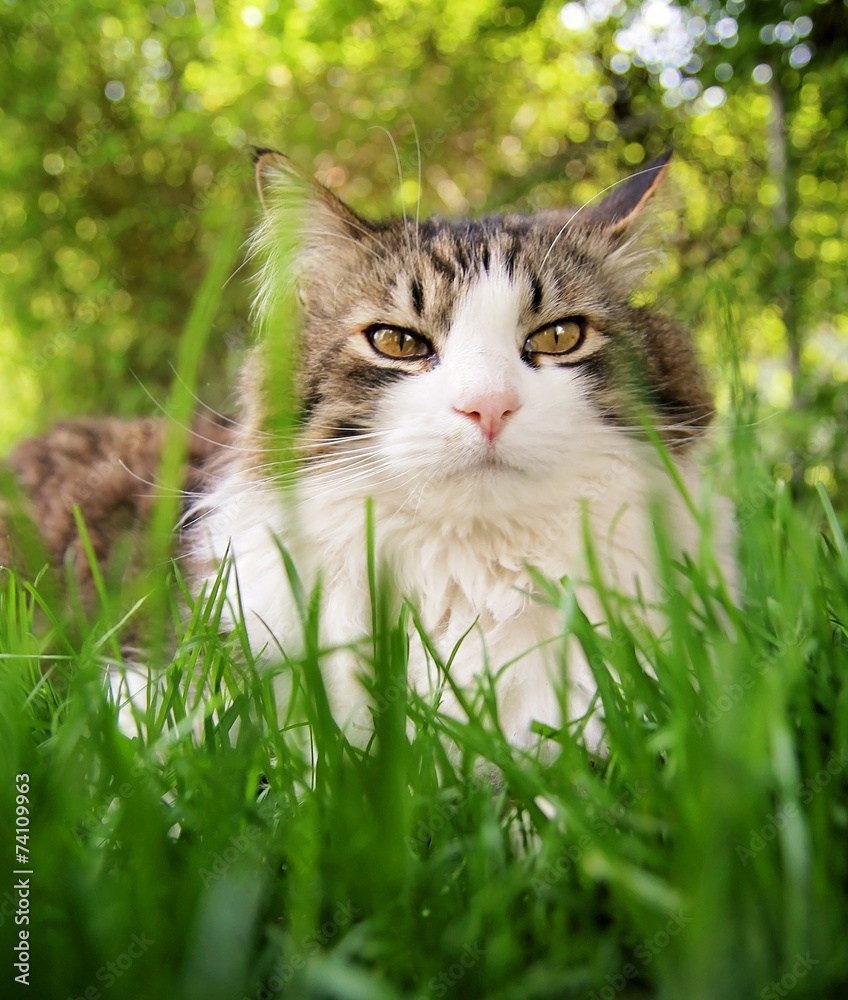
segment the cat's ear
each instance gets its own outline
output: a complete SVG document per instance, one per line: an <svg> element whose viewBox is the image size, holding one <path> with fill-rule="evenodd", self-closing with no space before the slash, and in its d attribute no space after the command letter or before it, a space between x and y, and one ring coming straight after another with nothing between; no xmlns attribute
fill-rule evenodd
<svg viewBox="0 0 848 1000"><path fill-rule="evenodd" d="M356 270L356 254L369 249L376 238L373 224L357 215L329 190L281 153L267 149L256 149L253 156L258 192L264 211L263 220L253 234L251 249L262 261L258 279L258 294L253 308L258 315L267 314L281 291L295 283L302 302L307 300L311 279L319 268L323 276L350 274Z"/></svg>
<svg viewBox="0 0 848 1000"><path fill-rule="evenodd" d="M278 216L298 211L311 220L317 218L343 231L352 230L361 233L364 226L367 233L372 227L371 223L359 216L327 188L309 175L285 155L271 149L254 149L253 154L256 181L260 200L267 215Z"/></svg>
<svg viewBox="0 0 848 1000"><path fill-rule="evenodd" d="M587 209L584 223L593 228L600 228L614 236L624 235L631 229L662 182L667 172L673 151L671 148L651 164L616 185L611 192L599 203Z"/></svg>

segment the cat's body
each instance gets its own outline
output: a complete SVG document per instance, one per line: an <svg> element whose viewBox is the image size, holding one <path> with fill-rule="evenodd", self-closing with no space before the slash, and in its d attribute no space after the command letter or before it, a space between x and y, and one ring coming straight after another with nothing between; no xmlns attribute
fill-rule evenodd
<svg viewBox="0 0 848 1000"><path fill-rule="evenodd" d="M120 547L126 560L136 562L137 549L143 545L143 532L158 491L156 481L165 431L165 420L152 418L128 420L106 417L89 417L60 423L44 434L21 442L4 462L17 481L25 499L22 510L0 508L0 565L13 566L35 574L45 561L62 577L69 563L84 602L90 605L96 596L91 570L78 530L73 508L79 508L97 561L105 569ZM184 486L190 496L207 485L203 465L229 441L230 431L217 419L199 417L188 440Z"/></svg>
<svg viewBox="0 0 848 1000"><path fill-rule="evenodd" d="M712 417L712 401L689 339L673 322L628 305L631 291L645 257L633 238L634 221L663 171L667 158L582 217L569 210L530 218L507 217L460 223L395 221L380 226L357 217L320 186L309 187L284 157L263 152L257 167L267 215L256 242L266 259L259 305L271 314L276 288L288 279L274 253L293 211L303 212L298 254L299 285L304 302L301 392L306 411L299 439L304 462L298 481L279 485L256 469L266 451L269 412L261 352L252 358L243 384L242 427L216 472L216 486L200 506L189 542L199 582L212 580L224 556L233 558L229 595L231 608L242 608L253 651L297 647L301 627L275 538L290 548L306 587L322 582L323 646L343 649L326 656L324 673L335 718L360 743L369 737L372 716L359 677L365 666L351 649L371 625L365 538L366 497L373 501L377 557L391 568L397 588L411 600L445 661L465 635L449 668L454 682L469 692L486 666L496 675L500 725L514 745L530 746L534 720L559 727L563 623L559 613L539 600L528 566L553 579L586 577L582 514L584 510L608 580L625 593L651 593L655 559L651 517L656 501L665 509L668 531L679 551L696 549L700 532L639 423L643 405L676 458L680 475L694 498L702 493L692 447ZM570 716L582 716L595 693L594 677L578 650L569 649ZM419 639L412 637L408 682L422 695L443 686ZM719 564L732 576L731 517L722 507L716 539ZM578 595L591 620L601 620L593 590L578 584ZM449 691L440 698L443 709L460 711ZM591 744L599 738L597 718L586 732Z"/></svg>
<svg viewBox="0 0 848 1000"><path fill-rule="evenodd" d="M299 392L304 411L296 442L302 468L298 477L270 475L275 407L262 345L249 358L241 383L240 413L232 429L194 434L189 485L209 490L194 506L181 542L197 591L214 579L224 558L233 558L228 590L230 623L242 608L252 649L269 660L298 647L301 627L277 542L288 548L306 587L321 585L325 675L335 718L358 743L369 739L372 715L359 676L365 666L354 650L371 627L366 548L366 499L372 500L377 554L433 639L459 687L471 692L484 669L497 676L499 720L510 741L525 748L533 743L532 722L561 726L563 624L560 613L538 599L530 568L553 580L569 576L591 621L603 618L597 596L585 583L584 514L607 581L626 594L651 594L655 572L653 516L659 502L670 539L679 553L699 547L699 529L640 422L647 415L672 453L684 485L697 501L702 493L695 452L714 408L688 335L670 320L630 305L630 297L649 260L637 221L667 166L668 156L624 183L592 208L459 222L395 220L377 225L358 216L276 153L260 152L256 169L267 214L254 243L264 260L257 311L267 328L279 290L291 279L290 262L278 250L295 236L297 280L303 303ZM78 544L69 499L81 502L98 557L107 559L115 520L147 513L161 438L160 426L108 422L64 427L20 447L11 462L27 492L55 563ZM595 678L573 642L569 646L569 717L582 716L595 694ZM408 682L424 695L443 686L420 640L412 636ZM724 502L715 500L717 563L732 578L732 518ZM595 745L601 732L595 717L585 735ZM441 707L460 713L453 695L446 690Z"/></svg>
<svg viewBox="0 0 848 1000"><path fill-rule="evenodd" d="M593 439L593 452L533 495L533 512L514 486L488 503L472 503L463 489L452 484L428 498L383 497L373 505L378 553L391 565L397 588L412 600L445 661L467 633L450 666L453 681L470 693L486 662L494 675L511 663L498 682L499 720L511 743L526 747L532 743L531 721L561 726L557 679L563 628L562 614L538 599L528 565L550 579L586 576L581 511L586 503L589 527L611 581L618 580L624 593L635 593L637 580L650 600L656 554L649 528L651 503L664 496L671 532L684 547L693 548L699 535L681 499L667 490L652 446L630 441L622 448L610 435ZM371 608L367 580L365 510L361 495L333 496L305 480L285 503L256 493L255 481L236 473L210 495L213 527L198 526L194 544L201 579L211 580L225 555L233 555L236 576L231 575L230 606L243 609L252 648L275 659L278 646L297 649L301 627L275 537L287 542L307 588L322 580L323 645L328 649L355 643L370 632ZM327 656L324 675L335 717L353 739L368 739L370 715L358 676L364 662L346 651ZM577 649L570 648L571 717L583 716L595 692L594 677ZM444 686L417 637L412 637L408 681L421 694ZM603 619L593 588L577 585L580 604L594 622ZM684 481L696 496L699 485L694 470L683 468ZM441 697L441 707L451 711L456 701L448 690ZM597 719L588 732L590 743L598 742Z"/></svg>

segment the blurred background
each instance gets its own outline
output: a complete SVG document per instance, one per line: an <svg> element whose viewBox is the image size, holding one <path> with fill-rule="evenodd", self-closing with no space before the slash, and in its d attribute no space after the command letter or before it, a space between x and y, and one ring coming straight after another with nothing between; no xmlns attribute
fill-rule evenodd
<svg viewBox="0 0 848 1000"><path fill-rule="evenodd" d="M579 203L673 145L677 211L670 216L670 251L642 298L689 322L715 375L721 407L729 404L727 315L747 380L760 398L759 423L773 477L804 493L821 479L845 513L848 464L848 183L844 166L848 145L848 9L842 0L693 0L574 0L567 2L300 0L0 0L0 177L0 450L70 413L151 414L168 393L179 335L220 234L234 218L246 235L258 215L248 148L254 144L284 150L362 213L383 216L420 202L422 213L475 214ZM201 395L217 409L231 405L234 374L249 336L249 264L228 282L205 360Z"/></svg>

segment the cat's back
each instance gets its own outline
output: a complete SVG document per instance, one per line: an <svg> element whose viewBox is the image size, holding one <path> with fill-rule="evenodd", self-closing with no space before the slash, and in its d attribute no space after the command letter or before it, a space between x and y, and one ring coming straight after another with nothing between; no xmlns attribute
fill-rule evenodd
<svg viewBox="0 0 848 1000"><path fill-rule="evenodd" d="M26 439L16 446L4 462L6 497L0 512L0 564L35 573L45 562L58 569L69 559L73 562L75 575L85 591L90 585L90 572L73 510L78 507L99 564L106 565L121 538L139 535L148 519L158 492L156 482L166 428L164 419L124 419L109 417L88 417L60 422L45 433ZM197 419L188 440L184 486L187 491L200 490L206 481L205 464L230 440L230 429L216 419Z"/></svg>

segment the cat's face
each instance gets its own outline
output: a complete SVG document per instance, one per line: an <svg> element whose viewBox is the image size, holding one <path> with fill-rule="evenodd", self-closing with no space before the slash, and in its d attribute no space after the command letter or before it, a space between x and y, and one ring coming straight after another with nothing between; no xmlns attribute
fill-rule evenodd
<svg viewBox="0 0 848 1000"><path fill-rule="evenodd" d="M304 310L302 376L305 439L312 466L335 488L392 495L402 504L426 486L447 485L453 500L520 503L527 498L527 484L540 486L639 430L639 408L644 405L669 442L683 445L708 423L712 405L688 337L672 323L627 304L635 273L644 269L645 253L633 237L634 222L665 168L666 161L627 182L600 206L575 215L574 210L457 222L396 220L378 225L359 218L318 185L307 188L300 266ZM269 217L257 241L268 245L300 175L278 154L264 154L257 162ZM266 301L281 277L268 266L263 277Z"/></svg>

